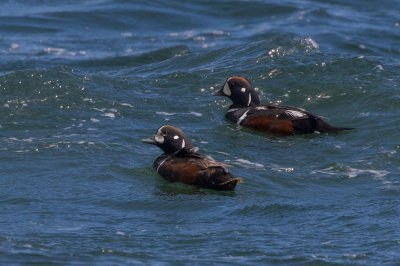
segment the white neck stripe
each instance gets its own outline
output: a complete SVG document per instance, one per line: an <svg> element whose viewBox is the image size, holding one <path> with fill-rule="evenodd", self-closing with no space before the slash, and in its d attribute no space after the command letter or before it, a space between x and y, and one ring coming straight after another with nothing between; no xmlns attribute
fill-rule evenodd
<svg viewBox="0 0 400 266"><path fill-rule="evenodd" d="M159 170L161 166L165 163L168 158L169 160L169 156L162 161L161 162L158 166L156 170L157 172L158 174L159 172Z"/></svg>
<svg viewBox="0 0 400 266"><path fill-rule="evenodd" d="M247 105L248 106L250 106L251 100L252 100L251 93L249 93L249 99Z"/></svg>
<svg viewBox="0 0 400 266"><path fill-rule="evenodd" d="M241 116L240 117L237 122L238 125L240 125L242 121L246 118L247 114L250 110L248 110Z"/></svg>
<svg viewBox="0 0 400 266"><path fill-rule="evenodd" d="M182 144L181 148L185 148L185 141L186 140L182 139Z"/></svg>

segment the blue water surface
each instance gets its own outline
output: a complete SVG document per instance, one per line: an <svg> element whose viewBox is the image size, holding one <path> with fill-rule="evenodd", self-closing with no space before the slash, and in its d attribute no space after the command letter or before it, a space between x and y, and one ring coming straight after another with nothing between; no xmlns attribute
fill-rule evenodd
<svg viewBox="0 0 400 266"><path fill-rule="evenodd" d="M235 0L209 1L131 1L117 0L58 1L50 0L18 1L0 1L0 218L0 265L34 264L86 264L109 265L143 264L332 265L395 265L400 263L400 132L400 3L395 0L372 1L310 0L299 1ZM224 118L230 100L210 96L232 74L247 77L259 91L262 102L274 102L301 107L324 117L332 125L357 129L339 134L297 136L285 138L262 134L236 126ZM151 165L162 150L140 142L163 124L172 124L182 129L202 153L233 166L229 171L245 180L232 192L220 192L167 182L159 177Z"/></svg>

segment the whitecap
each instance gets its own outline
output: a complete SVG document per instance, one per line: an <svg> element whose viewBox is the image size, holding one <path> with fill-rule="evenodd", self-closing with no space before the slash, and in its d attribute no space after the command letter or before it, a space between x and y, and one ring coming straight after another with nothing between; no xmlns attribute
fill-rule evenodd
<svg viewBox="0 0 400 266"><path fill-rule="evenodd" d="M78 226L76 227L61 227L55 229L58 231L78 231L82 229L83 228Z"/></svg>
<svg viewBox="0 0 400 266"><path fill-rule="evenodd" d="M197 117L201 117L203 115L201 113L195 112L191 111L193 112L188 113L191 114Z"/></svg>
<svg viewBox="0 0 400 266"><path fill-rule="evenodd" d="M277 165L272 165L271 168L271 170L278 172L293 172L294 170L294 168L288 167L281 167Z"/></svg>
<svg viewBox="0 0 400 266"><path fill-rule="evenodd" d="M202 36L199 36L194 39L196 41L203 42L207 39L206 38Z"/></svg>
<svg viewBox="0 0 400 266"><path fill-rule="evenodd" d="M175 113L161 112L157 112L155 113L159 115L172 116L177 114Z"/></svg>
<svg viewBox="0 0 400 266"><path fill-rule="evenodd" d="M317 51L319 50L319 46L312 38L308 37L309 38L305 38L304 41L310 49L311 48L312 48L316 50Z"/></svg>
<svg viewBox="0 0 400 266"><path fill-rule="evenodd" d="M349 167L347 167L347 176L350 178L354 178L360 175L364 174L368 174L373 176L374 178L379 179L380 179L386 176L389 172L385 170L380 170L364 169L360 169Z"/></svg>
<svg viewBox="0 0 400 266"><path fill-rule="evenodd" d="M275 74L278 74L279 70L275 68L276 69L274 69L268 73L268 76L271 78L277 75Z"/></svg>
<svg viewBox="0 0 400 266"><path fill-rule="evenodd" d="M120 103L121 106L126 106L127 107L134 108L134 106L128 103Z"/></svg>
<svg viewBox="0 0 400 266"><path fill-rule="evenodd" d="M59 55L63 54L64 52L65 54L65 49L61 48L57 48L49 47L47 48L46 49L45 47L44 52L49 54L53 53Z"/></svg>
<svg viewBox="0 0 400 266"><path fill-rule="evenodd" d="M99 119L91 118L90 119L91 121L96 123L100 121Z"/></svg>
<svg viewBox="0 0 400 266"><path fill-rule="evenodd" d="M252 162L248 160L242 159L237 159L236 161L242 166L246 167L257 168L264 168L264 165L259 163Z"/></svg>
<svg viewBox="0 0 400 266"><path fill-rule="evenodd" d="M15 43L13 43L10 45L10 49L18 49L19 48L19 44Z"/></svg>
<svg viewBox="0 0 400 266"><path fill-rule="evenodd" d="M221 36L225 34L224 31L220 30L214 30L213 32L212 30L212 35L217 36ZM227 35L230 35L228 32Z"/></svg>
<svg viewBox="0 0 400 266"><path fill-rule="evenodd" d="M111 118L115 118L115 114L113 113L105 113L101 115L107 117Z"/></svg>
<svg viewBox="0 0 400 266"><path fill-rule="evenodd" d="M122 32L121 35L123 37L131 37L134 35L130 32Z"/></svg>

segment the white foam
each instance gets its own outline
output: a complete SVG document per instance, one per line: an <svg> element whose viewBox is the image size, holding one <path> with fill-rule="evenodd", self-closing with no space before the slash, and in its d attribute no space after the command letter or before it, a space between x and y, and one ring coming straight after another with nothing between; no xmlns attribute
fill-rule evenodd
<svg viewBox="0 0 400 266"><path fill-rule="evenodd" d="M259 163L252 162L248 160L244 159L237 159L236 161L240 164L245 167L258 168L264 168L264 165Z"/></svg>
<svg viewBox="0 0 400 266"><path fill-rule="evenodd" d="M125 233L120 231L118 231L117 230L116 235L125 235Z"/></svg>
<svg viewBox="0 0 400 266"><path fill-rule="evenodd" d="M172 116L176 114L176 113L161 112L156 112L156 114L168 116Z"/></svg>
<svg viewBox="0 0 400 266"><path fill-rule="evenodd" d="M66 50L62 48L58 48L48 47L49 48L45 48L44 51L44 52L49 54L53 53L59 55L63 54L63 52L64 54Z"/></svg>
<svg viewBox="0 0 400 266"><path fill-rule="evenodd" d="M206 38L202 36L199 36L193 39L196 41L204 42L206 39Z"/></svg>
<svg viewBox="0 0 400 266"><path fill-rule="evenodd" d="M122 32L121 35L123 37L131 37L134 35L132 33L128 32Z"/></svg>
<svg viewBox="0 0 400 266"><path fill-rule="evenodd" d="M220 30L214 30L213 32L212 30L212 35L216 36L220 36L225 34L224 31ZM229 35L229 33L226 34Z"/></svg>
<svg viewBox="0 0 400 266"><path fill-rule="evenodd" d="M61 227L55 229L58 231L78 231L82 229L83 228L78 226L76 227Z"/></svg>
<svg viewBox="0 0 400 266"><path fill-rule="evenodd" d="M195 112L191 112L188 114L191 114L197 117L201 117L203 115L201 113Z"/></svg>
<svg viewBox="0 0 400 266"><path fill-rule="evenodd" d="M105 113L101 116L103 116L111 118L115 118L115 114L113 113Z"/></svg>
<svg viewBox="0 0 400 266"><path fill-rule="evenodd" d="M120 103L121 106L126 106L131 108L135 107L134 106L128 103Z"/></svg>
<svg viewBox="0 0 400 266"><path fill-rule="evenodd" d="M304 40L306 43L307 44L312 46L312 48L314 48L316 50L320 49L319 48L319 46L313 39L309 38L305 38Z"/></svg>
<svg viewBox="0 0 400 266"><path fill-rule="evenodd" d="M10 46L11 49L18 49L19 48L19 44L15 43L12 43Z"/></svg>
<svg viewBox="0 0 400 266"><path fill-rule="evenodd" d="M277 75L279 71L279 70L275 68L276 69L274 69L268 73L268 76L271 78Z"/></svg>
<svg viewBox="0 0 400 266"><path fill-rule="evenodd" d="M294 168L288 167L281 167L277 165L273 164L271 167L272 170L278 172L293 172L294 170Z"/></svg>
<svg viewBox="0 0 400 266"><path fill-rule="evenodd" d="M23 153L30 152L30 150L18 150L14 152L18 153Z"/></svg>
<svg viewBox="0 0 400 266"><path fill-rule="evenodd" d="M91 121L96 123L100 121L99 119L91 118L90 119Z"/></svg>
<svg viewBox="0 0 400 266"><path fill-rule="evenodd" d="M95 102L92 98L86 98L88 97L81 99L84 101L88 101L92 103L96 103Z"/></svg>
<svg viewBox="0 0 400 266"><path fill-rule="evenodd" d="M368 174L374 176L374 178L379 179L380 179L386 176L389 172L385 170L380 170L362 169L358 169L350 167L347 167L347 174L349 178L354 178L360 175L364 174Z"/></svg>

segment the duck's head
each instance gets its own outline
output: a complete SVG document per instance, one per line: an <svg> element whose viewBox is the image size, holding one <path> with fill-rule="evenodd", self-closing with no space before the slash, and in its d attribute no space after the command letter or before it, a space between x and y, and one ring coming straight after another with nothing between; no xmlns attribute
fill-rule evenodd
<svg viewBox="0 0 400 266"><path fill-rule="evenodd" d="M164 125L158 129L154 135L150 138L142 139L142 142L152 144L157 146L161 148L165 153L169 154L174 153L184 148L188 149L192 149L191 143L182 130L173 126L169 125Z"/></svg>
<svg viewBox="0 0 400 266"><path fill-rule="evenodd" d="M213 95L221 96L225 96L231 99L233 103L231 107L240 107L259 106L260 102L259 98L255 89L248 80L242 77L238 76L235 76L228 78L220 90L213 93Z"/></svg>

